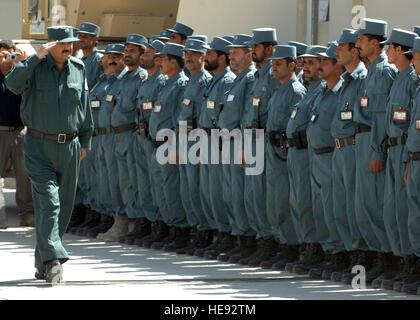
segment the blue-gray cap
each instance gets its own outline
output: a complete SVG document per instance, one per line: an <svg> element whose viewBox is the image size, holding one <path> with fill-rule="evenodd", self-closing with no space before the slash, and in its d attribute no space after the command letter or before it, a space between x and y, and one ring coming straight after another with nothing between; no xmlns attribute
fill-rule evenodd
<svg viewBox="0 0 420 320"><path fill-rule="evenodd" d="M361 26L360 30L356 31L356 35L363 34L386 36L387 34L387 28L388 24L386 21L374 19L366 18L365 18L361 20Z"/></svg>
<svg viewBox="0 0 420 320"><path fill-rule="evenodd" d="M170 55L177 56L183 58L184 58L184 46L179 44L173 43L168 43L170 42L166 43L160 53L156 54L157 55Z"/></svg>
<svg viewBox="0 0 420 320"><path fill-rule="evenodd" d="M207 51L207 43L203 41L195 39L188 38L185 44L184 51L192 51L199 52L205 54Z"/></svg>
<svg viewBox="0 0 420 320"><path fill-rule="evenodd" d="M158 35L153 35L149 37L149 43L151 43L156 40L158 40L159 35L158 37Z"/></svg>
<svg viewBox="0 0 420 320"><path fill-rule="evenodd" d="M47 31L48 35L48 40L54 40L59 42L60 43L74 42L78 42L79 38L75 37L73 31L73 27L71 26L50 26L52 27L48 27Z"/></svg>
<svg viewBox="0 0 420 320"><path fill-rule="evenodd" d="M275 60L288 58L292 58L296 59L297 57L297 50L295 46L289 45L277 45L273 47L273 53L272 57L265 59L268 60Z"/></svg>
<svg viewBox="0 0 420 320"><path fill-rule="evenodd" d="M232 43L234 39L234 37L229 35L225 35L227 36L222 36L222 38Z"/></svg>
<svg viewBox="0 0 420 320"><path fill-rule="evenodd" d="M272 28L258 28L253 30L253 36L250 45L263 43L268 42L276 42L277 40L276 30Z"/></svg>
<svg viewBox="0 0 420 320"><path fill-rule="evenodd" d="M393 43L412 48L414 38L418 37L416 33L401 29L395 28L394 28L391 33L390 38L386 41L380 43L383 44L388 44Z"/></svg>
<svg viewBox="0 0 420 320"><path fill-rule="evenodd" d="M76 37L78 37L79 29L78 28L74 28L73 26L73 35Z"/></svg>
<svg viewBox="0 0 420 320"><path fill-rule="evenodd" d="M413 32L415 32L419 37L420 35L420 26L416 26L413 28Z"/></svg>
<svg viewBox="0 0 420 320"><path fill-rule="evenodd" d="M109 44L106 46L105 53L111 53L124 54L125 45L123 44Z"/></svg>
<svg viewBox="0 0 420 320"><path fill-rule="evenodd" d="M79 29L79 33L84 33L96 36L99 36L101 28L95 24L88 22L82 22Z"/></svg>
<svg viewBox="0 0 420 320"><path fill-rule="evenodd" d="M168 30L163 30L162 32L161 30L159 37L158 35L158 40L169 40L170 38L171 32Z"/></svg>
<svg viewBox="0 0 420 320"><path fill-rule="evenodd" d="M404 53L406 54L412 54L418 52L420 52L420 37L416 37L413 42L412 46L412 50L407 52Z"/></svg>
<svg viewBox="0 0 420 320"><path fill-rule="evenodd" d="M320 53L325 53L327 49L327 47L318 45L314 45L309 47L308 48L305 53L305 54L298 56L298 58L312 57L321 58Z"/></svg>
<svg viewBox="0 0 420 320"><path fill-rule="evenodd" d="M235 35L231 45L228 46L228 48L239 47L250 47L250 42L252 39L252 37L248 35L242 34L239 34Z"/></svg>
<svg viewBox="0 0 420 320"><path fill-rule="evenodd" d="M206 43L208 42L208 37L205 35L190 35L192 36L188 36L187 39L193 39L202 41Z"/></svg>
<svg viewBox="0 0 420 320"><path fill-rule="evenodd" d="M286 44L289 45L294 46L296 47L296 51L297 55L301 55L305 53L308 47L308 45L300 42L292 41L290 41Z"/></svg>
<svg viewBox="0 0 420 320"><path fill-rule="evenodd" d="M327 48L326 52L320 53L319 54L320 56L333 59L337 59L335 52L336 51L338 47L338 43L335 41L331 41L333 42L330 42Z"/></svg>
<svg viewBox="0 0 420 320"><path fill-rule="evenodd" d="M125 44L132 44L140 46L146 49L148 45L148 41L146 37L142 35L138 34L129 34L127 37Z"/></svg>
<svg viewBox="0 0 420 320"><path fill-rule="evenodd" d="M192 35L194 30L190 27L189 26L182 23L176 22L176 23L172 29L166 29L172 33L176 33L181 34L187 37L191 35Z"/></svg>
<svg viewBox="0 0 420 320"><path fill-rule="evenodd" d="M158 40L154 40L154 41L150 43L150 46L157 51L157 53L161 52L163 48L165 45L162 41Z"/></svg>
<svg viewBox="0 0 420 320"><path fill-rule="evenodd" d="M343 29L342 33L338 41L337 42L338 44L351 43L355 44L357 42L358 38L357 33L356 35L356 30L345 28L347 29Z"/></svg>
<svg viewBox="0 0 420 320"><path fill-rule="evenodd" d="M220 51L229 55L230 51L229 52L229 47L232 43L225 39L220 37L214 37L212 41L207 47L207 49L216 50L216 51Z"/></svg>

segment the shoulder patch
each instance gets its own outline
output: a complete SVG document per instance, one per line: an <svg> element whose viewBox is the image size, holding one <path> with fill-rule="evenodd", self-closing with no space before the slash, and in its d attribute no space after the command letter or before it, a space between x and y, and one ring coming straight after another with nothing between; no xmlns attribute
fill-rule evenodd
<svg viewBox="0 0 420 320"><path fill-rule="evenodd" d="M248 83L253 82L255 79L255 73L256 72L252 71L250 72L246 75L246 79Z"/></svg>
<svg viewBox="0 0 420 320"><path fill-rule="evenodd" d="M177 84L182 87L185 87L188 83L189 80L186 76L185 78L181 78L177 80Z"/></svg>

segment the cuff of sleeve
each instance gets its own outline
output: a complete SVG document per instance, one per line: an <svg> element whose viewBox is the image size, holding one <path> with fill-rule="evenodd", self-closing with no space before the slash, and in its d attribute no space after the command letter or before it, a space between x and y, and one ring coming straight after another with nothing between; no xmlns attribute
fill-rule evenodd
<svg viewBox="0 0 420 320"><path fill-rule="evenodd" d="M28 68L34 69L41 61L37 56L35 53L34 55L30 56L27 60L27 64Z"/></svg>

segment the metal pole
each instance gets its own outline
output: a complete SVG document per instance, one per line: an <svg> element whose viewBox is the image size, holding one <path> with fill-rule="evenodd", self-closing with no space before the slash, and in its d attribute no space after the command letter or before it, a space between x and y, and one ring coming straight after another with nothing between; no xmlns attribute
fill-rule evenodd
<svg viewBox="0 0 420 320"><path fill-rule="evenodd" d="M312 0L307 0L306 13L306 44L311 45L312 45Z"/></svg>

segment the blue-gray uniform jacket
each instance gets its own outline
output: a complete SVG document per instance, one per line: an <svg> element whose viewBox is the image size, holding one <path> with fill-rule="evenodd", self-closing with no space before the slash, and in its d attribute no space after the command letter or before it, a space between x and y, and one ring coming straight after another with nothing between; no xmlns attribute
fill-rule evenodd
<svg viewBox="0 0 420 320"><path fill-rule="evenodd" d="M252 63L250 66L243 71L236 77L234 81L231 89L226 97L225 97L223 105L224 105L223 109L219 116L218 125L220 129L226 129L230 131L234 129L239 129L243 126L242 120L244 115L245 109L245 101L247 101L250 96L250 91L248 87L252 84L255 79L254 75L257 69ZM249 96L245 96L246 92Z"/></svg>
<svg viewBox="0 0 420 320"><path fill-rule="evenodd" d="M103 55L97 51L95 50L87 57L82 59L85 65L89 89L93 88L94 85L98 82L100 77L103 72L100 61Z"/></svg>
<svg viewBox="0 0 420 320"><path fill-rule="evenodd" d="M389 138L399 138L406 134L407 134L410 123L410 119L412 115L413 98L415 95L418 84L418 78L412 65L411 65L397 75L388 97L388 102L386 112L386 132Z"/></svg>
<svg viewBox="0 0 420 320"><path fill-rule="evenodd" d="M142 68L138 67L138 68L132 71L128 71L121 79L121 90L116 104L113 110L111 118L111 125L114 127L135 123L136 119L136 100L138 88L142 86L143 82L147 79L148 76L146 71Z"/></svg>
<svg viewBox="0 0 420 320"><path fill-rule="evenodd" d="M151 114L160 89L164 86L167 79L167 76L160 73L160 71L156 71L155 73L147 78L138 89L136 100L137 99L135 104L137 109L137 113L136 122L138 124L142 121L148 123Z"/></svg>
<svg viewBox="0 0 420 320"><path fill-rule="evenodd" d="M223 70L213 77L204 94L204 100L202 108L202 111L198 120L198 127L208 129L216 128L215 126L217 123L221 109L221 105L225 97L227 97L228 92L231 90L236 75L228 67Z"/></svg>
<svg viewBox="0 0 420 320"><path fill-rule="evenodd" d="M154 108L149 120L149 132L152 138L155 139L159 130L164 129L176 129L177 121L184 92L189 80L182 70L180 73L168 79L159 92L155 103Z"/></svg>
<svg viewBox="0 0 420 320"><path fill-rule="evenodd" d="M309 146L313 149L319 149L327 147L334 147L335 145L334 141L331 135L331 123L338 107L337 102L338 92L340 91L343 81L341 78L331 89L328 89L325 82L323 83L325 87L315 99L311 107L311 115L307 131L308 146Z"/></svg>
<svg viewBox="0 0 420 320"><path fill-rule="evenodd" d="M125 68L117 76L113 75L109 80L109 86L107 87L105 100L101 106L98 116L98 128L107 128L109 131L111 124L111 116L114 108L119 98L121 87L122 79L129 69Z"/></svg>
<svg viewBox="0 0 420 320"><path fill-rule="evenodd" d="M212 78L210 73L204 69L202 69L189 78L189 81L185 89L181 105L181 107L177 122L182 121L193 120L193 129L197 127L198 120L201 116L204 98L204 94L207 86Z"/></svg>
<svg viewBox="0 0 420 320"><path fill-rule="evenodd" d="M420 152L420 85L418 85L415 97L414 96L413 103L412 114L408 131L408 136L406 144L406 148L407 152ZM408 158L408 154L404 154L405 160L409 159ZM420 77L417 78L420 80Z"/></svg>
<svg viewBox="0 0 420 320"><path fill-rule="evenodd" d="M364 83L363 93L368 99L368 103L367 107L363 107L360 103L354 110L354 121L371 127L370 144L374 152L373 155L373 160L384 161L386 156L383 148L382 143L386 136L385 127L385 116L388 93L396 77L397 71L395 67L389 64L386 54L383 51L373 62L369 64L368 70L368 74Z"/></svg>
<svg viewBox="0 0 420 320"><path fill-rule="evenodd" d="M360 103L360 99L363 94L362 90L363 86L363 81L358 81L366 78L367 74L367 70L363 62L360 63L352 73L346 72L342 75L343 81L342 88L339 97L338 105L336 113L331 124L331 133L334 138L341 139L353 136L355 132L354 112L354 107Z"/></svg>
<svg viewBox="0 0 420 320"><path fill-rule="evenodd" d="M271 61L265 64L262 68L258 69L255 73L255 80L251 94L251 99L246 101L245 110L246 114L244 116L244 128L264 128L266 127L269 110L268 103L274 92L279 86L279 81L273 77L272 70L272 64Z"/></svg>
<svg viewBox="0 0 420 320"><path fill-rule="evenodd" d="M19 62L12 71L6 75L6 84L9 90L16 94L22 94L21 111L21 119L27 127L44 133L55 134L72 134L77 132L82 148L90 148L93 126L92 115L90 110L85 68L81 60L71 57L66 63L63 70L59 71L50 53L42 61L35 55L30 56L27 60Z"/></svg>
<svg viewBox="0 0 420 320"><path fill-rule="evenodd" d="M90 102L95 131L97 130L99 121L98 119L99 111L102 105L104 104L106 95L106 89L109 84L109 79L113 78L113 74L103 74L99 77L99 81L95 84L93 88L90 89Z"/></svg>

